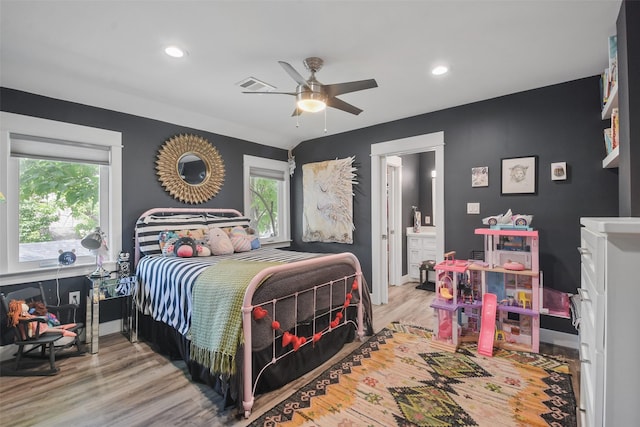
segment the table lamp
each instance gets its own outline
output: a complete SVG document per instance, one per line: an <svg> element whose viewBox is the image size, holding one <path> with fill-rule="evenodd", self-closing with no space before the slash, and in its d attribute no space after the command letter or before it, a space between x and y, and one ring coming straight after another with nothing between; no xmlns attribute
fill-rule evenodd
<svg viewBox="0 0 640 427"><path fill-rule="evenodd" d="M104 235L99 227L96 227L93 231L86 235L81 241L81 245L85 248L94 251L96 256L96 270L90 274L90 277L106 277L110 275L102 266L102 262L100 258L100 252L104 246L105 251L107 249Z"/></svg>

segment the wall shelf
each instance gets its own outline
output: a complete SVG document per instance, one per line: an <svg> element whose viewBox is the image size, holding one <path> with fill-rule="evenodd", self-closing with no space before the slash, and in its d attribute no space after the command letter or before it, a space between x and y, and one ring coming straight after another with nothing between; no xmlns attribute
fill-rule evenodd
<svg viewBox="0 0 640 427"><path fill-rule="evenodd" d="M613 109L618 107L618 85L616 84L612 89L607 102L604 106L602 110L602 120L610 119Z"/></svg>
<svg viewBox="0 0 640 427"><path fill-rule="evenodd" d="M610 153L603 159L602 164L603 168L617 168L619 165L619 146L618 146Z"/></svg>

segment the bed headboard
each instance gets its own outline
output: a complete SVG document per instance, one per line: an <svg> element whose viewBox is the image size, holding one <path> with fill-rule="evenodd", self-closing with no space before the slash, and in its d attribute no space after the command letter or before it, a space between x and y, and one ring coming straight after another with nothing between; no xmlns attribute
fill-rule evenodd
<svg viewBox="0 0 640 427"><path fill-rule="evenodd" d="M134 269L137 265L141 254L160 254L161 252L158 240L159 233L168 230L177 230L192 229L215 226L226 227L237 225L249 226L250 219L237 210L233 209L209 208L152 208L141 214L136 222L134 237L135 250L134 257Z"/></svg>

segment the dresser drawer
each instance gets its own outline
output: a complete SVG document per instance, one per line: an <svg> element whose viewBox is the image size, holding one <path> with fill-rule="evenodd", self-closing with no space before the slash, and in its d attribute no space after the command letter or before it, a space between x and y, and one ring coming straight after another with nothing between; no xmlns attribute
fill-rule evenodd
<svg viewBox="0 0 640 427"><path fill-rule="evenodd" d="M431 251L435 252L436 245L435 238L423 238L421 244L422 249L424 250Z"/></svg>
<svg viewBox="0 0 640 427"><path fill-rule="evenodd" d="M597 351L593 352L591 358L587 361L582 359L582 344L581 347L581 361L580 390L580 408L584 410L587 420L587 425L594 426L602 426L604 400L602 367L604 362L604 354Z"/></svg>
<svg viewBox="0 0 640 427"><path fill-rule="evenodd" d="M579 249L581 256L582 268L582 276L587 275L591 280L597 292L601 293L605 292L604 269L604 253L605 241L603 237L583 228L581 230L581 245Z"/></svg>
<svg viewBox="0 0 640 427"><path fill-rule="evenodd" d="M606 310L606 297L604 294L597 292L589 276L584 274L584 268L581 279L581 286L578 290L581 300L581 324L580 329L587 334L594 336L593 344L601 351L604 347L604 341Z"/></svg>

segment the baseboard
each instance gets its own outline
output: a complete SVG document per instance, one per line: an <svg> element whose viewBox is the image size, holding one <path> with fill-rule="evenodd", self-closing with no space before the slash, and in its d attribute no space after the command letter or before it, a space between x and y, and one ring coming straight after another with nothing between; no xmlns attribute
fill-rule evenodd
<svg viewBox="0 0 640 427"><path fill-rule="evenodd" d="M416 283L419 281L411 277L408 274L403 276L400 279L401 282L400 285L404 285L408 283Z"/></svg>
<svg viewBox="0 0 640 427"><path fill-rule="evenodd" d="M579 336L577 335L562 332L546 329L541 328L539 338L540 336L540 341L554 345L573 349L578 350L579 348Z"/></svg>
<svg viewBox="0 0 640 427"><path fill-rule="evenodd" d="M100 323L99 330L99 336L109 335L114 333L118 333L122 331L122 320L115 320L108 322Z"/></svg>

